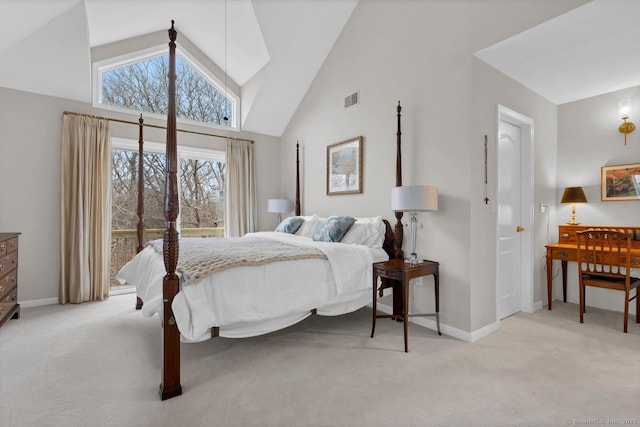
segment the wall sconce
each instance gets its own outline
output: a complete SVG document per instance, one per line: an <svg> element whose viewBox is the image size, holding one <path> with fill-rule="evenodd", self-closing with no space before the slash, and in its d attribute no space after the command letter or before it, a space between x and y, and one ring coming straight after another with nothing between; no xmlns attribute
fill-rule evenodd
<svg viewBox="0 0 640 427"><path fill-rule="evenodd" d="M425 186L415 185L413 186L401 186L393 187L391 193L391 207L393 211L409 212L411 216L410 222L412 238L412 247L411 258L404 261L414 265L423 262L418 259L416 251L417 229L417 213L421 211L438 211L438 188L433 186Z"/></svg>
<svg viewBox="0 0 640 427"><path fill-rule="evenodd" d="M575 208L575 203L586 203L587 199L582 187L568 187L564 189L560 203L571 203L572 209L571 219L566 223L572 225L576 225L581 224L576 221Z"/></svg>
<svg viewBox="0 0 640 427"><path fill-rule="evenodd" d="M282 213L287 213L293 211L293 201L286 199L267 199L267 212L272 213L278 213L278 217L277 219L278 223L276 225L280 224L282 221Z"/></svg>
<svg viewBox="0 0 640 427"><path fill-rule="evenodd" d="M626 122L630 117L632 110L631 98L626 98L619 101L618 108L619 118L624 121L618 128L619 132L624 133L624 141L625 147L627 144L627 139L626 141L627 134L633 132L635 129L635 125L631 122Z"/></svg>

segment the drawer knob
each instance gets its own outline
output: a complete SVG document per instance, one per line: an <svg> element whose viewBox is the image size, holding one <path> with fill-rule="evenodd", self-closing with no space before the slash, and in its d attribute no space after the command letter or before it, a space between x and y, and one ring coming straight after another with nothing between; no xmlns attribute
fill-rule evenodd
<svg viewBox="0 0 640 427"><path fill-rule="evenodd" d="M565 239L570 237L570 234L568 233L562 233L561 236L562 238L566 238Z"/></svg>
<svg viewBox="0 0 640 427"><path fill-rule="evenodd" d="M639 265L640 263L640 259L634 258L632 258L631 261L631 265Z"/></svg>
<svg viewBox="0 0 640 427"><path fill-rule="evenodd" d="M1 244L0 247L0 251L2 251L6 250L6 244Z"/></svg>
<svg viewBox="0 0 640 427"><path fill-rule="evenodd" d="M568 257L568 253L564 251L560 251L558 254L558 256L563 257Z"/></svg>
<svg viewBox="0 0 640 427"><path fill-rule="evenodd" d="M0 285L0 291L1 293L4 289L4 286Z"/></svg>
<svg viewBox="0 0 640 427"><path fill-rule="evenodd" d="M0 271L1 273L4 269L4 265L2 264L0 264Z"/></svg>
<svg viewBox="0 0 640 427"><path fill-rule="evenodd" d="M11 241L11 246L14 247L16 246L16 241Z"/></svg>

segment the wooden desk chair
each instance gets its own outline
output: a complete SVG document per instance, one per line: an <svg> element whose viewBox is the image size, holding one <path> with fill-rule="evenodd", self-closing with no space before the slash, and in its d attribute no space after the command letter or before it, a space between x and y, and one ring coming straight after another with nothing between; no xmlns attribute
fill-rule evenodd
<svg viewBox="0 0 640 427"><path fill-rule="evenodd" d="M622 230L601 230L592 229L577 232L577 252L580 298L580 324L584 319L586 286L591 286L621 291L625 291L624 332L627 333L629 302L636 298L636 323L640 323L640 299L638 295L640 279L630 276L631 270L630 264L631 258L630 253L633 233ZM635 295L630 298L630 291L635 288Z"/></svg>

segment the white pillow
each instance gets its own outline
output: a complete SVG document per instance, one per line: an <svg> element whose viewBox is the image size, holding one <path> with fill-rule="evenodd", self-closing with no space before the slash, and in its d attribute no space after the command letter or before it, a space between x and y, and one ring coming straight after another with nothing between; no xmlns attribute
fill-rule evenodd
<svg viewBox="0 0 640 427"><path fill-rule="evenodd" d="M318 228L323 222L315 212L312 216L301 216L305 220L295 233L297 235L312 238Z"/></svg>
<svg viewBox="0 0 640 427"><path fill-rule="evenodd" d="M356 218L356 221L342 239L341 243L364 245L373 248L382 248L384 241L386 231L386 227L381 216L376 217Z"/></svg>

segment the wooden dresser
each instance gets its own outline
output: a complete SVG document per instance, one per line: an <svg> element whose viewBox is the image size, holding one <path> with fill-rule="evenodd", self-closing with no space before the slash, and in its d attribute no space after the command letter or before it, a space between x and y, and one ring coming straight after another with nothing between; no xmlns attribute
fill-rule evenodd
<svg viewBox="0 0 640 427"><path fill-rule="evenodd" d="M19 318L20 307L18 303L17 291L18 279L18 238L20 233L0 233L0 327L11 317L15 319Z"/></svg>

